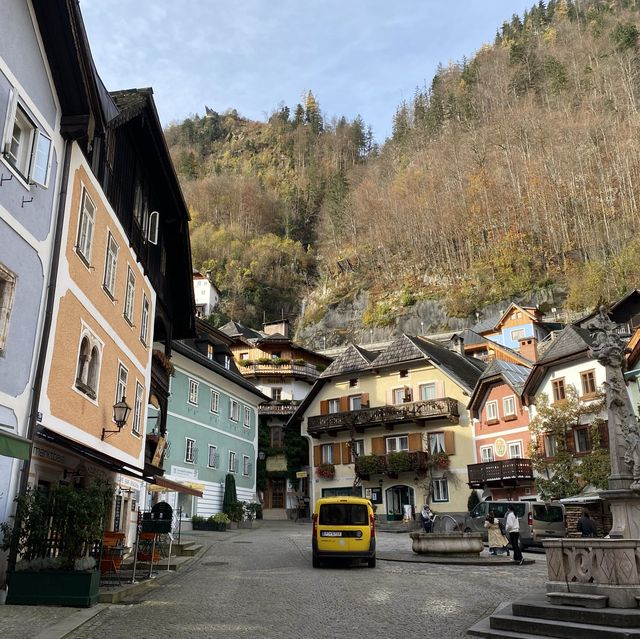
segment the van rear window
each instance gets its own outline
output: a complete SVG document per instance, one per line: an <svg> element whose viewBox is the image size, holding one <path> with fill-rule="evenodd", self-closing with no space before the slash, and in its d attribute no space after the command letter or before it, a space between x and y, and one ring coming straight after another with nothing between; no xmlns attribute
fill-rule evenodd
<svg viewBox="0 0 640 639"><path fill-rule="evenodd" d="M325 504L320 506L318 522L321 525L368 525L368 514L366 505L358 504Z"/></svg>
<svg viewBox="0 0 640 639"><path fill-rule="evenodd" d="M564 515L562 507L558 506L538 505L533 505L533 517L534 519L549 523L559 523L564 521Z"/></svg>

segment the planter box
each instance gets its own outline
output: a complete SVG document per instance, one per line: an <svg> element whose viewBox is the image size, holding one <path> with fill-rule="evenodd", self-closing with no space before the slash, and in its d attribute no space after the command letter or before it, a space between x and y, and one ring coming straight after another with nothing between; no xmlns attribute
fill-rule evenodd
<svg viewBox="0 0 640 639"><path fill-rule="evenodd" d="M228 524L215 522L204 521L202 522L192 522L193 530L198 531L226 531Z"/></svg>
<svg viewBox="0 0 640 639"><path fill-rule="evenodd" d="M100 571L81 572L71 571L27 571L12 572L8 576L8 591L5 604L20 605L46 605L84 607L90 607L98 602Z"/></svg>

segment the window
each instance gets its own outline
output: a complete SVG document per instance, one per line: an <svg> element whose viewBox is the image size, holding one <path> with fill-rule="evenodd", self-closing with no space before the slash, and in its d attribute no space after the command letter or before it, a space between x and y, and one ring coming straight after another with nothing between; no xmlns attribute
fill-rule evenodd
<svg viewBox="0 0 640 639"><path fill-rule="evenodd" d="M140 341L146 346L147 342L148 327L150 306L148 298L143 294L142 312L141 319Z"/></svg>
<svg viewBox="0 0 640 639"><path fill-rule="evenodd" d="M127 321L132 324L135 290L135 276L131 268L129 266L128 268L125 299L124 308L124 316Z"/></svg>
<svg viewBox="0 0 640 639"><path fill-rule="evenodd" d="M354 440L351 444L350 448L351 450L351 461L355 461L356 457L366 454L364 452L364 440Z"/></svg>
<svg viewBox="0 0 640 639"><path fill-rule="evenodd" d="M332 464L334 463L333 448L333 444L324 444L321 449L322 453L322 463L327 463Z"/></svg>
<svg viewBox="0 0 640 639"><path fill-rule="evenodd" d="M508 453L510 459L521 458L523 457L522 450L522 441L518 441L514 442L508 442Z"/></svg>
<svg viewBox="0 0 640 639"><path fill-rule="evenodd" d="M128 377L128 370L121 362L119 365L118 372L115 401L118 402L125 398L126 398L127 387Z"/></svg>
<svg viewBox="0 0 640 639"><path fill-rule="evenodd" d="M83 190L76 246L76 250L80 257L88 264L90 263L93 234L95 219L96 208L85 188Z"/></svg>
<svg viewBox="0 0 640 639"><path fill-rule="evenodd" d="M511 337L512 341L517 341L525 337L525 331L526 330L522 329L511 330Z"/></svg>
<svg viewBox="0 0 640 639"><path fill-rule="evenodd" d="M134 195L133 212L133 216L135 221L140 228L141 228L143 219L144 199L142 186L140 181L136 181Z"/></svg>
<svg viewBox="0 0 640 639"><path fill-rule="evenodd" d="M234 473L237 472L236 453L233 451L229 451L228 460L228 472Z"/></svg>
<svg viewBox="0 0 640 639"><path fill-rule="evenodd" d="M15 274L0 263L0 355L6 348L10 318L15 296L16 280Z"/></svg>
<svg viewBox="0 0 640 639"><path fill-rule="evenodd" d="M112 299L114 298L116 281L117 259L119 248L117 243L111 233L109 231L108 236L103 285L104 289Z"/></svg>
<svg viewBox="0 0 640 639"><path fill-rule="evenodd" d="M553 401L558 402L564 400L566 396L565 386L564 379L553 380L552 385Z"/></svg>
<svg viewBox="0 0 640 639"><path fill-rule="evenodd" d="M195 463L196 457L196 441L190 438L186 438L185 457L184 461L187 463Z"/></svg>
<svg viewBox="0 0 640 639"><path fill-rule="evenodd" d="M480 446L480 453L482 463L490 462L494 461L494 450L493 446Z"/></svg>
<svg viewBox="0 0 640 639"><path fill-rule="evenodd" d="M433 479L433 487L432 496L434 502L445 502L449 501L448 488L448 482L446 478Z"/></svg>
<svg viewBox="0 0 640 639"><path fill-rule="evenodd" d="M587 395L592 395L596 393L595 371L591 370L581 373L580 377L581 377L582 394L586 396Z"/></svg>
<svg viewBox="0 0 640 639"><path fill-rule="evenodd" d="M284 428L280 425L276 425L270 427L270 444L272 448L279 448L283 447L284 443Z"/></svg>
<svg viewBox="0 0 640 639"><path fill-rule="evenodd" d="M409 451L408 436L404 435L405 436L387 437L386 440L386 453L404 451Z"/></svg>
<svg viewBox="0 0 640 639"><path fill-rule="evenodd" d="M423 401L427 401L436 399L436 383L435 382L431 383L423 384L420 387L420 399Z"/></svg>
<svg viewBox="0 0 640 639"><path fill-rule="evenodd" d="M242 352L244 353L240 353L240 360L243 361L249 360L249 353L247 352Z"/></svg>
<svg viewBox="0 0 640 639"><path fill-rule="evenodd" d="M251 467L250 460L249 456L245 455L243 455L243 476L249 476L250 474Z"/></svg>
<svg viewBox="0 0 640 639"><path fill-rule="evenodd" d="M245 407L244 410L244 418L243 425L248 428L251 426L251 415L252 411L249 407Z"/></svg>
<svg viewBox="0 0 640 639"><path fill-rule="evenodd" d="M148 242L156 246L158 242L159 216L159 211L152 211L149 217L147 235Z"/></svg>
<svg viewBox="0 0 640 639"><path fill-rule="evenodd" d="M331 413L336 413L340 412L340 400L338 399L329 399L328 402L328 412Z"/></svg>
<svg viewBox="0 0 640 639"><path fill-rule="evenodd" d="M435 433L429 433L428 438L429 451L433 454L446 452L445 447L445 438L443 432L437 432Z"/></svg>
<svg viewBox="0 0 640 639"><path fill-rule="evenodd" d="M220 400L219 392L215 391L216 390L211 390L210 407L210 412L214 413L218 413L219 411L219 398Z"/></svg>
<svg viewBox="0 0 640 639"><path fill-rule="evenodd" d="M143 386L138 382L136 382L136 389L134 407L134 413L132 427L132 432L137 435L141 434L140 433L140 425L142 418L143 395L144 391Z"/></svg>
<svg viewBox="0 0 640 639"><path fill-rule="evenodd" d="M208 464L207 464L209 468L217 468L218 458L217 451L217 447L213 445L209 444L208 447Z"/></svg>
<svg viewBox="0 0 640 639"><path fill-rule="evenodd" d="M499 417L498 416L498 402L494 400L486 403L486 418L488 422L498 421Z"/></svg>
<svg viewBox="0 0 640 639"><path fill-rule="evenodd" d="M411 402L411 389L408 387L398 388L393 390L393 404L400 404L408 402Z"/></svg>
<svg viewBox="0 0 640 639"><path fill-rule="evenodd" d="M101 355L101 346L96 337L86 331L82 336L80 346L77 363L75 386L77 389L92 399L96 400L97 394ZM115 401L119 401L119 396Z"/></svg>
<svg viewBox="0 0 640 639"><path fill-rule="evenodd" d="M228 370L230 369L231 361L231 359L229 355L225 354L224 357L224 368Z"/></svg>
<svg viewBox="0 0 640 639"><path fill-rule="evenodd" d="M14 91L10 89L9 99L8 124L4 146L4 155L10 165L29 183L35 183L46 188L48 184L52 143L49 137L39 130L22 105L18 103Z"/></svg>
<svg viewBox="0 0 640 639"><path fill-rule="evenodd" d="M505 417L516 417L516 409L515 396L511 396L503 399L503 413Z"/></svg>
<svg viewBox="0 0 640 639"><path fill-rule="evenodd" d="M354 388L358 386L358 378L354 378L349 380L349 388Z"/></svg>
<svg viewBox="0 0 640 639"><path fill-rule="evenodd" d="M575 451L578 453L582 453L587 452L591 450L591 446L590 441L589 432L588 428L575 428L574 433Z"/></svg>
<svg viewBox="0 0 640 639"><path fill-rule="evenodd" d="M208 343L207 346L207 357L209 360L213 360L214 358L214 346L210 343Z"/></svg>
<svg viewBox="0 0 640 639"><path fill-rule="evenodd" d="M409 374L409 371L405 369L399 371L399 378L401 379L408 378Z"/></svg>
<svg viewBox="0 0 640 639"><path fill-rule="evenodd" d="M240 407L239 403L235 400L231 400L230 405L230 419L233 421L239 421L239 417Z"/></svg>
<svg viewBox="0 0 640 639"><path fill-rule="evenodd" d="M555 457L557 450L557 445L555 435L549 434L544 435L544 447L545 453L547 457Z"/></svg>
<svg viewBox="0 0 640 639"><path fill-rule="evenodd" d="M282 397L282 388L278 387L275 387L271 389L271 396L274 401L281 401Z"/></svg>
<svg viewBox="0 0 640 639"><path fill-rule="evenodd" d="M198 405L198 391L199 383L193 379L189 379L188 398L188 403L194 405Z"/></svg>
<svg viewBox="0 0 640 639"><path fill-rule="evenodd" d="M362 406L362 396L360 395L349 396L349 409L353 411L357 410L361 410Z"/></svg>
<svg viewBox="0 0 640 639"><path fill-rule="evenodd" d="M271 355L271 359L273 360L280 359L281 357L281 352L272 352Z"/></svg>

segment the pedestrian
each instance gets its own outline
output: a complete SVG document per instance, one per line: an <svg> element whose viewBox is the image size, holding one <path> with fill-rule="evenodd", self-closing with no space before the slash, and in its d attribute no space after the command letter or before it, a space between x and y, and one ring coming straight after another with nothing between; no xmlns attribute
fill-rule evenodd
<svg viewBox="0 0 640 639"><path fill-rule="evenodd" d="M508 557L510 554L508 548L509 541L503 534L499 520L495 516L494 510L490 510L484 523L484 527L488 529L488 539L489 551L491 555L505 554L505 551Z"/></svg>
<svg viewBox="0 0 640 639"><path fill-rule="evenodd" d="M598 532L594 523L591 519L588 510L584 509L581 516L578 520L576 526L577 531L580 532L582 537L596 537Z"/></svg>
<svg viewBox="0 0 640 639"><path fill-rule="evenodd" d="M514 561L520 565L524 564L524 559L521 552L519 540L519 520L515 513L513 505L509 504L507 507L507 513L505 525L505 529L510 541L513 551L514 557Z"/></svg>
<svg viewBox="0 0 640 639"><path fill-rule="evenodd" d="M422 509L420 514L424 531L424 532L428 533L432 532L434 515L427 504L425 504Z"/></svg>

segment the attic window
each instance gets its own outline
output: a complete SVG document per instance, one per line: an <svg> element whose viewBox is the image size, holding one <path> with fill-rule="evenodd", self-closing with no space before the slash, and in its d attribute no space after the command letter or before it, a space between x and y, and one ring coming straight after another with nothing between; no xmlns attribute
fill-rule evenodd
<svg viewBox="0 0 640 639"><path fill-rule="evenodd" d="M404 369L399 371L399 377L402 378L406 378L410 375L409 374L408 370Z"/></svg>
<svg viewBox="0 0 640 639"><path fill-rule="evenodd" d="M352 388L357 387L358 385L358 378L354 378L349 380L349 387Z"/></svg>

